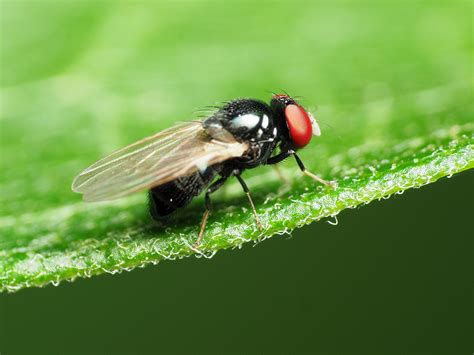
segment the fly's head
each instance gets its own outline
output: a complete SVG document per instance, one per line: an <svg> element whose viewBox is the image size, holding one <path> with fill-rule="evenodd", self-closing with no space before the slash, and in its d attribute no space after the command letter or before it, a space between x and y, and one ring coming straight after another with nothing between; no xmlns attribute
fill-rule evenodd
<svg viewBox="0 0 474 355"><path fill-rule="evenodd" d="M321 132L318 124L312 114L305 109L294 99L288 95L284 94L274 94L270 104L273 110L283 135L291 149L301 149L310 143L312 136L320 136Z"/></svg>

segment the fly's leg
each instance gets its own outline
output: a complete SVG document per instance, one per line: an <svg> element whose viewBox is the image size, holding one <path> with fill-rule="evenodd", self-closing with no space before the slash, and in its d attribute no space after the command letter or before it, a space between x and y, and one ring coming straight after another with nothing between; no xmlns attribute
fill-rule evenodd
<svg viewBox="0 0 474 355"><path fill-rule="evenodd" d="M290 185L290 181L285 177L278 165L274 164L273 167L276 173L280 179L281 180L287 185Z"/></svg>
<svg viewBox="0 0 474 355"><path fill-rule="evenodd" d="M202 218L200 229L197 240L196 241L193 246L194 247L198 247L202 241L205 229L210 212L211 208L211 203L210 194L214 192L220 188L226 181L228 177L221 177L208 187L205 194L205 210L204 214Z"/></svg>
<svg viewBox="0 0 474 355"><path fill-rule="evenodd" d="M332 188L336 188L336 184L335 182L327 181L312 173L307 170L306 169L302 161L299 157L295 152L292 152L293 155L301 171L306 175L319 182L320 183L324 184L324 185Z"/></svg>
<svg viewBox="0 0 474 355"><path fill-rule="evenodd" d="M277 164L286 159L290 154L288 151L284 151L279 154L269 158L266 162L267 165L273 165L274 168L278 176L287 186L291 185L290 181L283 175Z"/></svg>
<svg viewBox="0 0 474 355"><path fill-rule="evenodd" d="M295 157L297 163L300 169L304 174L321 183L325 185L326 186L334 188L336 187L336 183L329 181L327 181L308 171L299 157L293 150L288 150L268 159L266 163L270 165L279 163L291 155Z"/></svg>
<svg viewBox="0 0 474 355"><path fill-rule="evenodd" d="M276 155L269 158L266 162L267 165L271 165L276 164L284 160L292 154L292 151L288 151L286 150Z"/></svg>
<svg viewBox="0 0 474 355"><path fill-rule="evenodd" d="M203 236L207 222L210 211L211 203L208 193L206 193L205 198L205 211L202 218L201 223L200 229L197 240L196 241L193 246L194 247L198 247L200 244L203 238Z"/></svg>
<svg viewBox="0 0 474 355"><path fill-rule="evenodd" d="M248 187L245 182L240 175L240 172L236 173L234 173L234 174L238 180L242 187L245 193L246 194L252 209L259 231L263 229L262 225L258 216L252 199Z"/></svg>

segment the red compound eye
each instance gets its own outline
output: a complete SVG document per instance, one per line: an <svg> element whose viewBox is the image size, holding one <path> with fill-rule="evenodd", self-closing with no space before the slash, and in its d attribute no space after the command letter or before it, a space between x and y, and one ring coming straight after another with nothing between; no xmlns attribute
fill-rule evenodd
<svg viewBox="0 0 474 355"><path fill-rule="evenodd" d="M291 139L297 148L301 148L305 146L310 142L312 135L312 128L311 121L307 113L303 108L299 106L294 104L289 104L285 109L285 114L288 127Z"/></svg>

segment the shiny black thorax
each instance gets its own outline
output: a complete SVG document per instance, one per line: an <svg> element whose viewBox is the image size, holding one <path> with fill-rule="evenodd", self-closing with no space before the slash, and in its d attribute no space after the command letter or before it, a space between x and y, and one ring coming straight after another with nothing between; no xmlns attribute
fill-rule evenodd
<svg viewBox="0 0 474 355"><path fill-rule="evenodd" d="M238 142L247 142L250 146L248 152L241 157L230 160L224 165L231 165L236 169L246 169L253 168L262 164L269 158L279 141L280 132L280 128L275 119L275 115L271 107L265 103L257 100L249 99L242 99L228 102L217 112L203 122L204 129L212 136L214 131L218 132L223 129L231 133Z"/></svg>
<svg viewBox="0 0 474 355"><path fill-rule="evenodd" d="M198 171L191 175L182 177L151 189L149 194L150 200L150 212L155 219L168 215L177 209L185 206L196 196L205 190L218 175L225 178L233 174L240 173L246 169L250 169L266 163L278 146L286 147L288 139L288 130L280 109L280 103L274 100L268 105L262 101L251 99L239 99L227 103L211 116L203 121L203 128L209 136L219 139L219 133L224 130L232 134L238 142L247 142L251 148L240 157L207 167L204 171Z"/></svg>

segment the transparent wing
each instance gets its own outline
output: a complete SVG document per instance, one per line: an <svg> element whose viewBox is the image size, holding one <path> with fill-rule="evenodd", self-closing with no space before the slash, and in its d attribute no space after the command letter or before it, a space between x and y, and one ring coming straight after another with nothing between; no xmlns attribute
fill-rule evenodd
<svg viewBox="0 0 474 355"><path fill-rule="evenodd" d="M85 201L99 201L115 199L163 184L179 177L191 174L199 170L203 170L208 166L242 155L248 148L247 144L237 142L229 132L221 130L212 137L205 132L200 121L195 121L175 126L123 148L100 160L83 171L73 180L72 191L82 193Z"/></svg>

